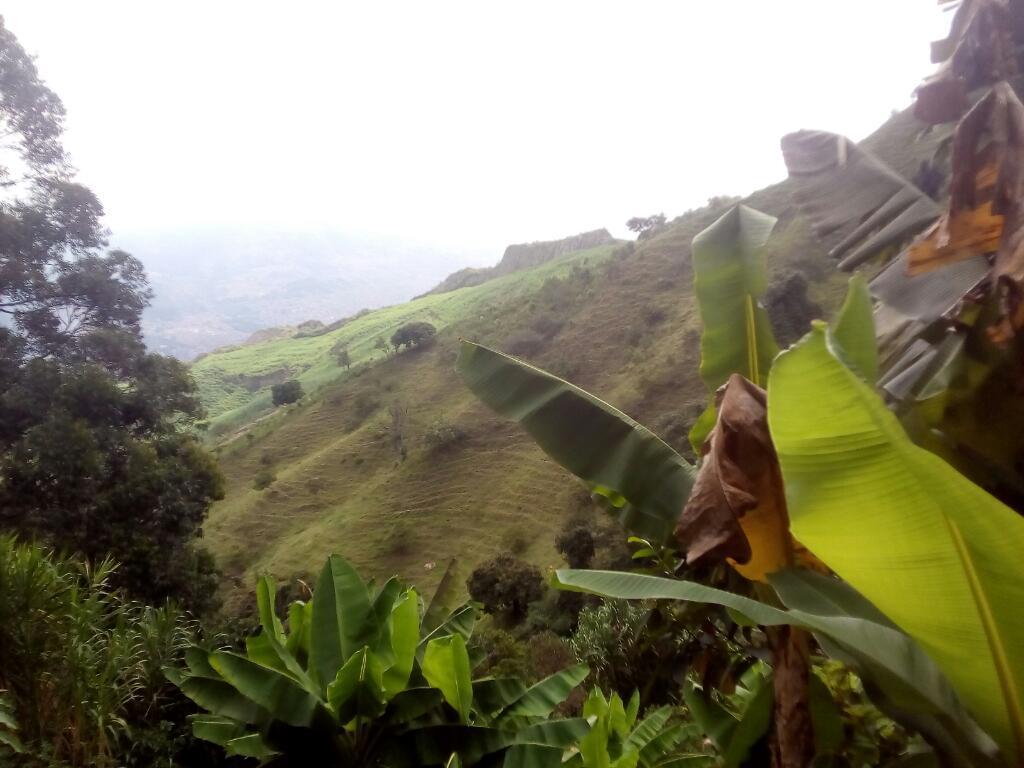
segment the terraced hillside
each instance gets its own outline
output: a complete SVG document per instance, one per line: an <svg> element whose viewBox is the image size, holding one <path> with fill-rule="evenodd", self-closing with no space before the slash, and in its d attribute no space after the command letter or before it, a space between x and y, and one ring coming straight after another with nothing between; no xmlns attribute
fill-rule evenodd
<svg viewBox="0 0 1024 768"><path fill-rule="evenodd" d="M219 433L229 437L217 448L227 480L226 498L212 509L205 534L226 575L228 611L249 591L254 572L267 570L282 578L308 574L328 552L341 552L363 570L379 575L397 572L428 589L448 558L458 555L467 566L510 548L544 567L560 562L552 541L568 515L588 507L577 483L551 462L515 426L492 415L465 390L453 369L460 335L515 353L596 393L647 424L680 449L686 449L686 431L703 406L705 395L699 376L699 324L692 286L689 241L730 203L721 203L681 216L657 236L640 242L579 252L530 270L368 314L322 337L273 341L210 356L194 366ZM751 195L745 202L780 218L767 250L775 321L784 327L811 304L827 315L837 304L846 284L793 206L787 182ZM313 395L251 423L266 407L266 395L239 392L232 382L283 369L297 375ZM411 319L427 319L441 329L435 346L384 358L373 347L374 339ZM917 128L906 114L895 117L870 140L871 149L906 173L919 162L899 150ZM332 344L343 338L357 364L350 373L340 371L329 354ZM806 302L801 295L796 274L808 284Z"/></svg>

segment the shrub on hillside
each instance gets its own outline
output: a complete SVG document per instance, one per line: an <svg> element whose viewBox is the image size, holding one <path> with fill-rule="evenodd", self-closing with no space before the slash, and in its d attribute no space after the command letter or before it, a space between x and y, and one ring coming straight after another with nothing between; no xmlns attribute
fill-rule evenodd
<svg viewBox="0 0 1024 768"><path fill-rule="evenodd" d="M588 568L595 554L595 544L593 535L587 526L579 525L563 531L556 539L556 548L564 557L570 568L577 569L584 569Z"/></svg>
<svg viewBox="0 0 1024 768"><path fill-rule="evenodd" d="M530 603L539 599L543 594L543 581L539 570L534 566L519 560L509 553L503 553L473 570L467 582L467 589L472 599L482 604L484 609L505 625L516 625L525 618Z"/></svg>
<svg viewBox="0 0 1024 768"><path fill-rule="evenodd" d="M254 476L253 487L256 490L264 490L272 485L277 480L275 475L269 468L263 468Z"/></svg>
<svg viewBox="0 0 1024 768"><path fill-rule="evenodd" d="M633 217L626 222L627 228L631 231L637 233L639 241L653 236L665 228L666 224L666 216L662 213L657 214L645 217Z"/></svg>
<svg viewBox="0 0 1024 768"><path fill-rule="evenodd" d="M392 448L399 457L402 462L407 458L407 449L405 442L408 409L400 403L396 402L389 407L388 411L390 418L390 426L388 432L389 437Z"/></svg>
<svg viewBox="0 0 1024 768"><path fill-rule="evenodd" d="M648 327L653 327L663 322L667 318L665 311L657 307L648 307L643 314L644 321Z"/></svg>
<svg viewBox="0 0 1024 768"><path fill-rule="evenodd" d="M292 379L273 386L271 391L273 405L278 406L285 405L297 402L303 395L303 389L301 384L298 380Z"/></svg>
<svg viewBox="0 0 1024 768"><path fill-rule="evenodd" d="M325 331L326 326L322 321L316 320L308 320L301 322L297 327L293 338L304 338L319 335Z"/></svg>
<svg viewBox="0 0 1024 768"><path fill-rule="evenodd" d="M765 297L764 305L769 315L773 331L780 346L784 347L800 339L811 328L811 321L822 316L822 308L809 299L808 292L808 284L801 274L793 272L773 283L769 288Z"/></svg>
<svg viewBox="0 0 1024 768"><path fill-rule="evenodd" d="M436 327L429 322L417 321L402 325L391 337L391 344L397 350L404 348L410 348L426 346L433 342L436 334Z"/></svg>
<svg viewBox="0 0 1024 768"><path fill-rule="evenodd" d="M442 419L438 419L429 426L423 438L424 443L428 450L435 451L442 451L453 447L466 438L466 433L461 428Z"/></svg>
<svg viewBox="0 0 1024 768"><path fill-rule="evenodd" d="M339 367L343 367L347 370L351 368L352 363L350 354L346 345L341 341L337 341L331 350L331 353L334 357Z"/></svg>
<svg viewBox="0 0 1024 768"><path fill-rule="evenodd" d="M383 551L392 556L398 556L408 554L412 551L414 529L410 522L404 519L399 519L386 530Z"/></svg>
<svg viewBox="0 0 1024 768"><path fill-rule="evenodd" d="M523 532L515 532L509 540L509 549L514 555L519 556L523 555L529 548L531 541Z"/></svg>
<svg viewBox="0 0 1024 768"><path fill-rule="evenodd" d="M357 394L352 401L351 406L347 414L346 427L349 431L356 429L360 426L379 408L380 404L378 400L368 392L364 391Z"/></svg>

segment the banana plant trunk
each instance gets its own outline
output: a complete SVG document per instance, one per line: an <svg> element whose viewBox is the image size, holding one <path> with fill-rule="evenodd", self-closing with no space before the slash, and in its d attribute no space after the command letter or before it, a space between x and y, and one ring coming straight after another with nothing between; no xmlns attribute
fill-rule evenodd
<svg viewBox="0 0 1024 768"><path fill-rule="evenodd" d="M805 768L810 765L814 757L814 735L809 703L809 678L810 672L809 649L809 639L806 631L795 627L782 626L769 629L768 634L771 645L774 671L774 729L771 740L772 768Z"/></svg>
<svg viewBox="0 0 1024 768"><path fill-rule="evenodd" d="M697 565L726 559L740 574L752 582L761 601L776 604L779 600L767 582L768 574L794 566L797 560L790 529L783 480L767 419L767 397L764 388L735 373L716 393L716 423L703 444L701 461L693 488L674 532L688 563ZM774 668L774 710L771 746L773 768L807 768L814 757L814 737L809 705L809 638L803 630L786 627L768 629Z"/></svg>

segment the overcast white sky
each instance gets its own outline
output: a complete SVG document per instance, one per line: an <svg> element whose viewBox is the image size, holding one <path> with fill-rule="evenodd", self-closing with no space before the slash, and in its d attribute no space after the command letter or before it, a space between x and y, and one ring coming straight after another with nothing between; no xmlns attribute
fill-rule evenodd
<svg viewBox="0 0 1024 768"><path fill-rule="evenodd" d="M175 230L193 227L267 227L323 229L497 253L507 242L551 238L604 225L621 235L626 217L661 211L674 216L716 194L749 192L785 176L777 141L783 133L803 127L825 128L860 139L909 100L914 87L929 70L928 45L949 23L934 0L826 0L627 2L282 2L91 0L6 0L2 13L69 110L66 143L84 180L102 197L114 231Z"/></svg>

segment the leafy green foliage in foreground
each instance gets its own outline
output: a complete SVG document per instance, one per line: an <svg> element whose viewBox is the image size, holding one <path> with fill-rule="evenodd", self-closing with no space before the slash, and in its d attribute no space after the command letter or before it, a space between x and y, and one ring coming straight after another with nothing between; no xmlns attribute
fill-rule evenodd
<svg viewBox="0 0 1024 768"><path fill-rule="evenodd" d="M528 688L516 678L472 678L467 641L476 619L475 609L464 605L445 615L443 595L428 607L421 620L418 594L394 578L379 586L363 582L347 562L333 555L323 568L310 602L293 602L288 611L287 632L274 611L275 586L269 578L260 579L257 592L261 631L246 641L246 652L188 650L187 669L167 668L166 673L185 694L210 713L193 719L195 736L223 745L228 754L257 757L283 765L444 765L455 755L466 766L504 760L506 765L559 765L564 751L590 731L585 719L548 719L589 671L582 665L563 670Z"/></svg>
<svg viewBox="0 0 1024 768"><path fill-rule="evenodd" d="M959 764L1016 763L1024 746L1020 648L1024 648L1018 607L1024 596L1017 552L1024 548L1024 520L932 454L914 445L872 387L877 361L868 293L856 279L834 329L819 323L804 340L773 361L770 346L759 344L751 289L745 281L717 279L724 292L749 297L723 324L730 333L719 334L717 324L706 329L703 359L731 359L723 373L757 390L736 371L769 383L766 399L761 389L760 421L749 404L745 430L729 425L720 412L711 438L703 445L701 470L683 515L695 508L710 539L728 530L743 539L749 554L735 568L773 547L779 552L761 572L790 611L700 584L623 574L570 571L560 575L562 585L609 597L640 599L675 598L723 605L766 627L788 626L815 633L826 652L849 663L870 682L876 704L923 734L939 756ZM648 509L655 514L620 516L627 529L644 534L649 520L671 525L682 505L673 502L686 474L654 434L580 388L513 358L464 341L459 367L468 385L487 405L522 424L548 454L619 507ZM794 748L806 756L810 745L798 734L810 731L807 650L803 650L803 668L784 680L776 646L776 740L794 737ZM725 275L737 275L750 258L745 229L734 225L745 209L736 209L712 226ZM792 532L851 586L804 571L782 570L796 562L786 505L793 516ZM753 424L766 434L769 487L750 479ZM780 703L788 696L792 709L806 713L799 729L779 718ZM691 527L674 531L685 551Z"/></svg>
<svg viewBox="0 0 1024 768"><path fill-rule="evenodd" d="M109 554L123 565L112 577L138 597L158 601L172 596L203 610L212 591L212 562L194 541L211 502L221 496L220 473L188 430L202 412L188 369L178 361L147 352L141 340L141 315L151 295L141 262L122 251L104 252L106 240L101 203L91 191L76 182L61 143L65 110L59 98L39 78L34 62L0 19L0 114L6 149L0 168L5 193L0 211L0 529L43 540L98 562Z"/></svg>
<svg viewBox="0 0 1024 768"><path fill-rule="evenodd" d="M160 666L177 660L195 632L195 626L170 607L155 608L124 600L110 585L113 569L108 560L89 566L73 559L54 556L33 545L21 543L0 536L0 764L5 765L5 749L23 752L15 766L134 766L165 765L176 753L194 767L204 765L202 750L181 752L190 745L185 716L193 707L164 678Z"/></svg>

